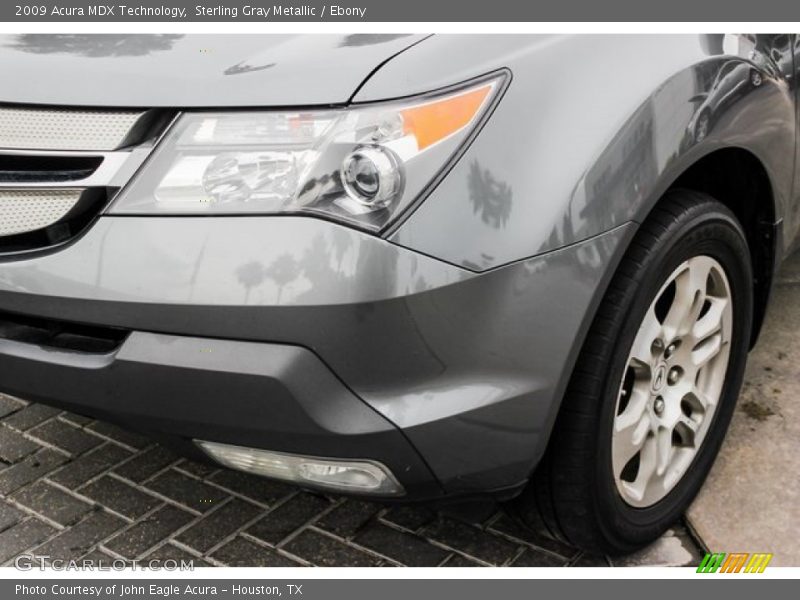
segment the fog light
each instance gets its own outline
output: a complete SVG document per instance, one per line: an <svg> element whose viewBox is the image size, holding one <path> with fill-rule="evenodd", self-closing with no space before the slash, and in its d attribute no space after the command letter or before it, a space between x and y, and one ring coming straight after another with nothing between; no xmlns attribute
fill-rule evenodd
<svg viewBox="0 0 800 600"><path fill-rule="evenodd" d="M225 466L242 471L300 484L311 484L315 486L338 491L380 495L400 495L404 493L402 486L393 476L387 467L375 461L340 460L284 454L260 449L243 447L207 441L196 440L197 445L216 461Z"/></svg>

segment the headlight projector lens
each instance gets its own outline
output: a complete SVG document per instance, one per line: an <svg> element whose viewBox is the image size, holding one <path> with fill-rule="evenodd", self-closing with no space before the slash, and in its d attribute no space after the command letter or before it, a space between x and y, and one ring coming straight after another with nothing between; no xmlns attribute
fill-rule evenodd
<svg viewBox="0 0 800 600"><path fill-rule="evenodd" d="M372 207L379 207L388 205L399 193L402 181L402 175L396 160L390 155L391 151L374 146L363 146L358 148L346 157L343 163L341 171L342 179L347 195L358 203Z"/></svg>

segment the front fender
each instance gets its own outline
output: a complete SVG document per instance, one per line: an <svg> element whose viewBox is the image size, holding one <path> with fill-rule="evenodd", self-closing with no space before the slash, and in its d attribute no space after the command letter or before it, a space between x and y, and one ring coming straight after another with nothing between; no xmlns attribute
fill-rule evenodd
<svg viewBox="0 0 800 600"><path fill-rule="evenodd" d="M762 162L772 183L776 218L781 219L790 200L794 159L795 121L792 91L773 56L757 47L758 39L741 36L653 35L645 36L499 36L441 36L426 41L386 64L361 90L355 101L399 95L401 89L420 91L507 66L514 76L495 113L449 174L420 206L389 236L393 242L475 271L483 271L582 241L627 222L643 220L666 189L687 167L714 150L729 147L746 148Z"/></svg>

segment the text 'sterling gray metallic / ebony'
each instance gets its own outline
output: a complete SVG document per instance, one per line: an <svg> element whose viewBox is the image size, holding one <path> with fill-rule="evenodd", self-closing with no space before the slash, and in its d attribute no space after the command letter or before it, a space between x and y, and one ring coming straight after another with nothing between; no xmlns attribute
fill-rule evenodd
<svg viewBox="0 0 800 600"><path fill-rule="evenodd" d="M738 396L748 350L757 338L776 268L797 239L800 211L797 159L797 61L800 39L793 35L535 36L384 35L286 36L80 35L3 35L0 48L0 391L137 428L191 456L308 487L391 500L449 501L487 495L501 499L520 520L545 525L555 537L594 551L628 552L655 538L687 508L712 465Z"/></svg>

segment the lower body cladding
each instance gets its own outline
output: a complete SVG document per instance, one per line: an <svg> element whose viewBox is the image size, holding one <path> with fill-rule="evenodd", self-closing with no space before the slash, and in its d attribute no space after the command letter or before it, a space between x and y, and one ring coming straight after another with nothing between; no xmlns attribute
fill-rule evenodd
<svg viewBox="0 0 800 600"><path fill-rule="evenodd" d="M102 217L82 238L57 251L0 262L0 391L113 421L148 433L197 457L202 452L223 464L294 481L302 485L390 497L417 499L512 493L524 484L545 448L561 397L590 318L633 228L628 225L575 245L479 275L344 227L311 218L283 217L209 218Z"/></svg>

